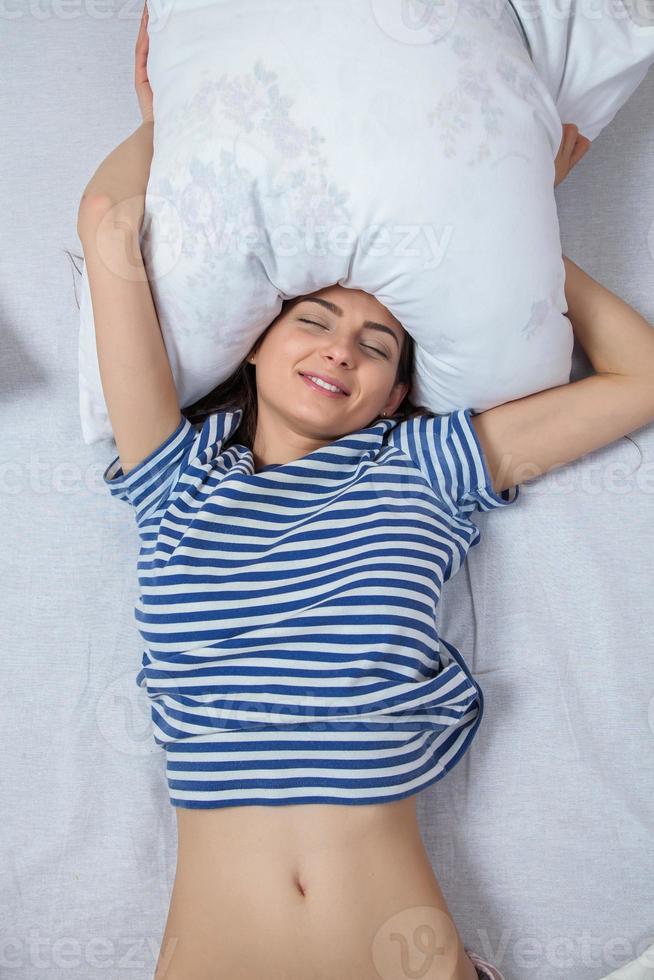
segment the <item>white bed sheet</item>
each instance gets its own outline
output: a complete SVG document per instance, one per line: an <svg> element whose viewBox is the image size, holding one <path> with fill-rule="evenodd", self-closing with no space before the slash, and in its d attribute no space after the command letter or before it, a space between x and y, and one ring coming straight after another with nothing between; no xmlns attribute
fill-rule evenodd
<svg viewBox="0 0 654 980"><path fill-rule="evenodd" d="M78 313L66 248L80 253L75 227L79 195L98 163L140 122L132 88L131 59L141 11L127 4L100 18L94 5L79 5L77 17L64 17L52 7L23 3L2 18L4 73L0 102L3 121L1 211L3 216L1 376L3 545L1 746L0 974L20 980L151 979L164 926L175 869L175 815L167 800L163 755L152 742L147 701L132 681L140 663L140 643L131 619L136 586L137 537L130 512L109 498L100 476L115 452L113 442L84 446L79 423L77 363ZM484 536L463 571L445 588L441 632L461 649L484 688L486 713L475 743L458 768L419 797L419 814L431 859L465 943L498 964L509 980L597 980L636 958L654 942L654 765L653 549L654 426L633 433L643 455L626 438L524 488L522 501L510 511L477 516ZM564 251L654 321L654 120L654 78L651 74L558 191ZM653 980L653 952L648 963L619 972L620 980ZM573 379L589 372L583 358L576 354Z"/></svg>

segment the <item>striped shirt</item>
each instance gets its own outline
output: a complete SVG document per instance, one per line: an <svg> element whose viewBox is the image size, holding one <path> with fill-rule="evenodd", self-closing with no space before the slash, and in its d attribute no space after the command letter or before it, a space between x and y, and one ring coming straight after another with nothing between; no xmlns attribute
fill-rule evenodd
<svg viewBox="0 0 654 980"><path fill-rule="evenodd" d="M145 648L136 681L149 695L154 739L166 751L166 775L171 805L190 808L301 803L368 804L395 801L426 788L456 765L470 745L483 715L483 694L460 653L437 633L437 608L442 586L461 566L470 547L478 543L481 534L469 515L514 502L519 486L495 494L468 408L437 417L417 416L407 420L382 419L291 462L256 470L248 447L229 442L242 417L241 409L215 413L194 427L183 414L175 432L125 476L117 456L102 475L112 494L133 505L140 542L135 620Z"/></svg>

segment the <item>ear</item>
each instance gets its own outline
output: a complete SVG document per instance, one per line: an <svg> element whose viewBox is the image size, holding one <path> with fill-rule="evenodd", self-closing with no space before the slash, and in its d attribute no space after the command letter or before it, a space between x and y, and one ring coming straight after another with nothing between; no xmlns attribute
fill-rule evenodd
<svg viewBox="0 0 654 980"><path fill-rule="evenodd" d="M392 397L384 409L388 415L392 415L397 409L406 396L409 391L410 387L407 383L397 383L393 388L392 393Z"/></svg>

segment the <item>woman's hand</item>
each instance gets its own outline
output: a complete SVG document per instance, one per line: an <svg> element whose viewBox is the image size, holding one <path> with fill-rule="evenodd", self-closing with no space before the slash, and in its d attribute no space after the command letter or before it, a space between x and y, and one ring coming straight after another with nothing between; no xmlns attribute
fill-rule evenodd
<svg viewBox="0 0 654 980"><path fill-rule="evenodd" d="M591 141L579 133L577 126L572 123L565 123L563 127L563 137L555 161L555 187L564 180L567 175L585 154L591 145Z"/></svg>
<svg viewBox="0 0 654 980"><path fill-rule="evenodd" d="M153 103L153 95L148 76L147 67L147 61L149 48L148 19L147 3L145 3L135 50L135 73L134 78L136 92L142 116L143 122L154 122Z"/></svg>

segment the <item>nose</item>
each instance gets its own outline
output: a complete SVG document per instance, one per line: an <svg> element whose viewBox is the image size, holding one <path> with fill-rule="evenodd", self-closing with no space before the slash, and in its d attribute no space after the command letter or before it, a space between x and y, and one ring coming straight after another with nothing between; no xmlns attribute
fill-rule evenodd
<svg viewBox="0 0 654 980"><path fill-rule="evenodd" d="M322 353L327 358L334 361L340 365L351 366L354 356L353 347L354 341L345 339L346 338L331 336Z"/></svg>

